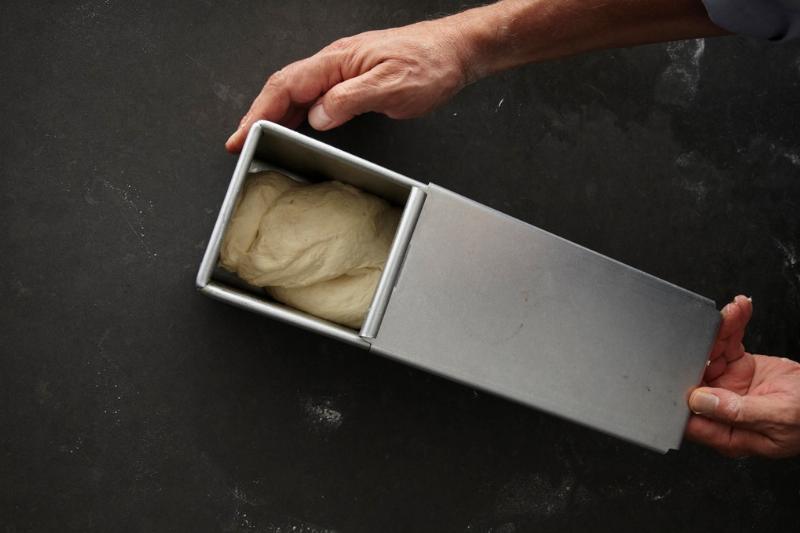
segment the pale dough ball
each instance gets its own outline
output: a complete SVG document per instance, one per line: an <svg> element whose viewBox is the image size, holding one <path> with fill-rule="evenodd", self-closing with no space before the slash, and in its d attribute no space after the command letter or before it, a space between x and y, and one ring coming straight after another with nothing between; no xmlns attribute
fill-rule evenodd
<svg viewBox="0 0 800 533"><path fill-rule="evenodd" d="M221 246L220 258L221 265L227 269L236 272L241 260L247 253L257 235L261 218L269 210L280 195L292 187L301 185L299 183L277 172L267 171L249 177L245 183L237 202L225 236Z"/></svg>
<svg viewBox="0 0 800 533"><path fill-rule="evenodd" d="M360 327L367 312L386 261L399 220L401 211L380 198L339 182L302 184L271 170L249 177L238 200L220 250L220 264L251 284L262 287L277 300L313 315L354 328Z"/></svg>
<svg viewBox="0 0 800 533"><path fill-rule="evenodd" d="M258 235L249 252L239 264L239 275L253 285L266 286L301 287L335 278L359 269L382 267L385 263L397 223L398 215L384 200L340 182L325 182L291 189L282 194L261 219Z"/></svg>

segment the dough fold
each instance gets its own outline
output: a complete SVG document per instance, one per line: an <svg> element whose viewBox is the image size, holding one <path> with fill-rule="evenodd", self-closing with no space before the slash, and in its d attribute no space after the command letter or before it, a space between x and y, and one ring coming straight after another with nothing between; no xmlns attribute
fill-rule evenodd
<svg viewBox="0 0 800 533"><path fill-rule="evenodd" d="M220 262L223 267L231 271L236 272L242 259L247 255L250 247L256 238L263 215L272 207L279 196L291 188L299 185L299 183L277 172L267 171L249 177L245 183L237 202L221 247L220 256Z"/></svg>
<svg viewBox="0 0 800 533"><path fill-rule="evenodd" d="M362 324L387 258L401 213L382 199L343 183L332 181L313 184L301 184L273 170L249 176L237 203L221 247L220 264L252 285L263 287L276 300L322 318L358 329Z"/></svg>
<svg viewBox="0 0 800 533"><path fill-rule="evenodd" d="M267 287L267 291L272 297L281 302L334 322L356 329L360 328L371 301L382 271L378 268L373 268L361 273L353 275L343 275L333 279L316 283L302 287Z"/></svg>

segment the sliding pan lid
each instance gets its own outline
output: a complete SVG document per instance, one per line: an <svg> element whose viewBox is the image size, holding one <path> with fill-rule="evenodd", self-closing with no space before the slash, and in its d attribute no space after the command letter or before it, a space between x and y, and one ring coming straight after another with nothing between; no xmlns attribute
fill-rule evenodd
<svg viewBox="0 0 800 533"><path fill-rule="evenodd" d="M372 349L393 358L661 451L679 447L689 413L686 404L688 391L699 382L720 321L714 302L431 184L403 264Z"/></svg>

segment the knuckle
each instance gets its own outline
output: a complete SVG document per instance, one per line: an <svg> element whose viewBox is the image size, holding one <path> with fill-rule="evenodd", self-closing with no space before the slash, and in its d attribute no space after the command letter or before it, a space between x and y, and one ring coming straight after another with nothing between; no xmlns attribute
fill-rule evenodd
<svg viewBox="0 0 800 533"><path fill-rule="evenodd" d="M727 420L734 425L738 425L748 422L750 417L746 404L741 397L736 396L728 399L723 399L720 403L719 408L719 412L725 420Z"/></svg>
<svg viewBox="0 0 800 533"><path fill-rule="evenodd" d="M749 422L753 422L745 409L738 409L735 411L733 411L730 417L731 423L736 426L745 424Z"/></svg>
<svg viewBox="0 0 800 533"><path fill-rule="evenodd" d="M356 40L355 37L349 36L347 37L339 38L328 45L322 50L324 51L331 52L347 50L351 48L354 44Z"/></svg>
<svg viewBox="0 0 800 533"><path fill-rule="evenodd" d="M280 87L285 86L287 79L287 74L285 68L274 72L268 79L266 85L277 88Z"/></svg>
<svg viewBox="0 0 800 533"><path fill-rule="evenodd" d="M391 67L390 74L393 80L398 83L409 84L418 79L421 73L421 67L414 63L404 61L402 62L395 62Z"/></svg>
<svg viewBox="0 0 800 533"><path fill-rule="evenodd" d="M328 103L337 108L345 106L351 103L353 99L353 95L349 90L343 89L333 89L326 94L326 99Z"/></svg>

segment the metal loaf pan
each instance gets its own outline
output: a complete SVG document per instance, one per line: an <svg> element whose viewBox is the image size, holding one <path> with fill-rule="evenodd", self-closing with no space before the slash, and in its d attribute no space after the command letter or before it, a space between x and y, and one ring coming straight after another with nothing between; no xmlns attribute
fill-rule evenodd
<svg viewBox="0 0 800 533"><path fill-rule="evenodd" d="M679 447L689 413L686 402L689 391L700 381L720 320L714 302L430 183L425 185L270 122L259 122L251 129L229 187L197 277L198 288L209 296L333 337L405 363L585 425L660 452ZM249 287L217 268L219 245L247 172L272 167L308 180L333 179L344 181L405 207L387 262L363 327L357 332L308 315L269 300L262 291Z"/></svg>
<svg viewBox="0 0 800 533"><path fill-rule="evenodd" d="M371 341L375 336L389 298L389 293L402 261L403 256L425 197L426 186L416 181L271 122L260 121L252 125L236 166L196 278L196 285L200 291L213 298L331 337L368 349ZM324 320L274 301L260 288L250 286L231 273L218 266L220 246L242 187L249 173L275 169L300 181L338 180L382 197L395 205L404 206L402 215L392 247L369 311L360 332Z"/></svg>

